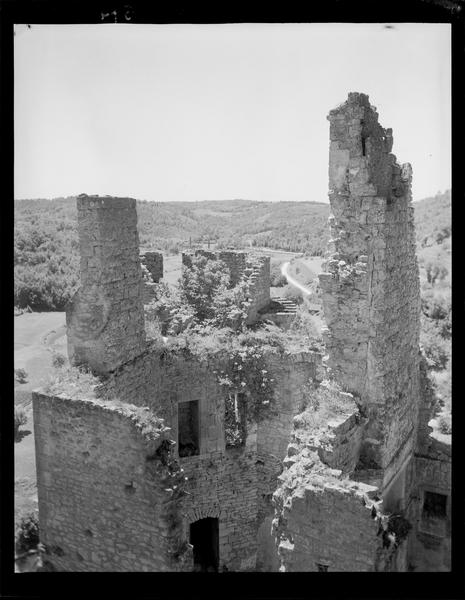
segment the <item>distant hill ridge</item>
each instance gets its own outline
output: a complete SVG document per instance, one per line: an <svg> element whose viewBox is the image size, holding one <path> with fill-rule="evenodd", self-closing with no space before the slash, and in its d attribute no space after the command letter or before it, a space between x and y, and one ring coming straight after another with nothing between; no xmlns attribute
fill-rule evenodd
<svg viewBox="0 0 465 600"><path fill-rule="evenodd" d="M329 236L328 220L329 204L306 202L264 202L245 200L223 200L191 202L159 202L137 201L139 238L142 249L157 249L173 254L194 243L209 240L217 243L217 247L265 247L304 253L317 256L324 254ZM76 203L74 197L65 198L26 200L15 200L14 264L14 287L15 305L21 307L29 306L36 310L62 310L79 285L79 260ZM448 256L449 246L441 242L450 236L451 215L450 206L450 191L414 203L418 246L421 251L435 257L437 248Z"/></svg>
<svg viewBox="0 0 465 600"><path fill-rule="evenodd" d="M180 243L212 240L224 245L239 247L258 246L320 255L324 252L329 234L327 219L329 215L329 204L318 202L269 202L235 199L231 200L209 200L193 202L161 202L137 201L140 243L142 247L152 247L167 251L175 251ZM24 220L38 224L66 226L66 229L75 231L76 212L75 197L66 198L21 200L15 201L15 219L17 226ZM451 215L451 195L449 191L414 202L417 240L421 245L430 245L438 237L450 235Z"/></svg>

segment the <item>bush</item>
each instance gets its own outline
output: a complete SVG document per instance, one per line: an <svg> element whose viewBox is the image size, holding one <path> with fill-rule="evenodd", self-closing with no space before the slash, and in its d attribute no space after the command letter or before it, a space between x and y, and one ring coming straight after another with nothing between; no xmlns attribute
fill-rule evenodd
<svg viewBox="0 0 465 600"><path fill-rule="evenodd" d="M441 433L449 435L452 434L452 430L451 415L449 414L444 414L439 417L438 421L439 429Z"/></svg>
<svg viewBox="0 0 465 600"><path fill-rule="evenodd" d="M15 439L17 435L20 427L26 424L28 419L23 409L15 407L14 419L15 431Z"/></svg>
<svg viewBox="0 0 465 600"><path fill-rule="evenodd" d="M215 317L215 312L213 308L214 301L214 297L221 292L225 292L229 285L230 281L230 277L229 270L223 261L219 260L211 260L204 256L200 255L191 257L191 264L189 268L183 268L180 283L180 290L181 300L193 308L195 312L195 318L201 321Z"/></svg>
<svg viewBox="0 0 465 600"><path fill-rule="evenodd" d="M52 364L54 368L58 369L64 366L67 360L65 356L62 354L57 352L53 352Z"/></svg>
<svg viewBox="0 0 465 600"><path fill-rule="evenodd" d="M26 552L33 549L36 549L39 542L39 525L38 518L35 514L31 514L22 518L19 527L19 532L17 538L17 548L18 552Z"/></svg>
<svg viewBox="0 0 465 600"><path fill-rule="evenodd" d="M27 372L22 368L18 368L20 369L15 369L15 379L20 383L26 383L27 381L27 376L28 378Z"/></svg>

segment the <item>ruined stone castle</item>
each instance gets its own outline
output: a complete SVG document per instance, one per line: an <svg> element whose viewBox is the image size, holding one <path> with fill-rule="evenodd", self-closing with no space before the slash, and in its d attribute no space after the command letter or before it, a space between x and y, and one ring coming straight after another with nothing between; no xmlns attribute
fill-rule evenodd
<svg viewBox="0 0 465 600"><path fill-rule="evenodd" d="M309 348L265 351L266 370L275 382L273 409L247 428L242 444L231 447L226 438L227 399L216 375L227 359L221 351L205 360L182 351L170 353L146 340L143 304L151 298L150 289L162 276L162 259L146 254L141 260L153 279L142 278L135 200L81 195L77 200L81 261L81 287L67 310L68 353L74 365L87 365L99 379L91 393L34 391L33 398L40 528L49 563L58 571L450 571L450 503L451 453L450 436L441 435L429 424L437 407L419 349L420 307L419 274L416 260L410 165L399 166L392 152L392 131L381 128L376 111L364 94L350 93L346 102L330 112L329 194L331 239L320 283L323 293L325 354ZM256 323L269 302L269 260L248 272L246 253L225 253L221 259L231 274L231 285L250 274L249 323ZM235 395L235 418L241 418ZM189 256L183 257L184 268L189 268Z"/></svg>

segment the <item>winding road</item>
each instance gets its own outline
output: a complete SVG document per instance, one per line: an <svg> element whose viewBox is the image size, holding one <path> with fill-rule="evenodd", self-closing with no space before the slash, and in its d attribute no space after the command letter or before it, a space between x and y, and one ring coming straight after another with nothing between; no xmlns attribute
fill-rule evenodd
<svg viewBox="0 0 465 600"><path fill-rule="evenodd" d="M312 292L308 288L303 285L291 276L288 271L291 262L287 261L281 265L281 273L286 279L289 284L295 287L301 291L305 294L309 295Z"/></svg>

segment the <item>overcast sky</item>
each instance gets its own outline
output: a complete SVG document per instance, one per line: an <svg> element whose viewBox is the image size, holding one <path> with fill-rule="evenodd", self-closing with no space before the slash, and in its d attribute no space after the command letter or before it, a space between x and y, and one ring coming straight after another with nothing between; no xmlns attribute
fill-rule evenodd
<svg viewBox="0 0 465 600"><path fill-rule="evenodd" d="M212 25L32 25L31 29L17 24L15 40L15 198L57 197L82 193L124 196L160 201L240 198L265 201L290 200L327 202L328 176L329 124L326 118L329 111L347 98L348 91L366 92L379 113L381 126L393 128L395 154L399 161L413 164L413 199L419 199L450 187L451 100L450 95L450 26L446 24L394 24L392 29L380 24L250 24Z"/></svg>

